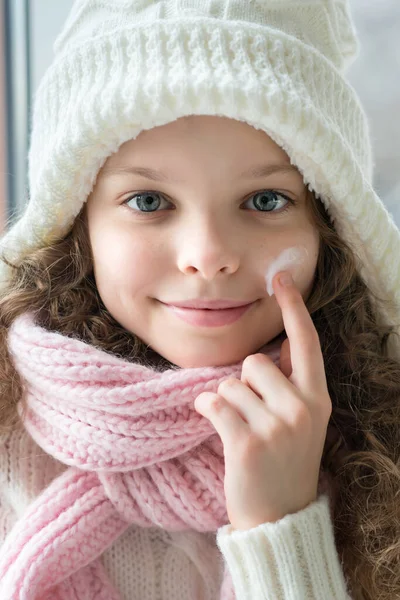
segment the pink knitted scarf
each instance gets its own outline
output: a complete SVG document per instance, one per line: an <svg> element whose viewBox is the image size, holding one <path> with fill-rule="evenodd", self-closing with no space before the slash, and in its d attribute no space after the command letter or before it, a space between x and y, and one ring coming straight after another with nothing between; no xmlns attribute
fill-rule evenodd
<svg viewBox="0 0 400 600"><path fill-rule="evenodd" d="M240 378L242 363L220 367L172 369L162 372L121 359L83 342L39 327L30 313L16 319L9 331L9 348L16 367L24 382L27 406L25 425L31 436L42 449L69 467L38 496L11 531L0 552L0 600L116 600L120 597L108 578L98 557L132 524L146 527L157 526L173 531L192 529L201 532L213 532L228 522L224 491L224 462L222 442L211 423L194 410L194 400L203 391L216 391L220 382L231 376ZM220 598L226 600L235 597L230 576L226 564ZM280 344L272 343L261 350L279 364Z"/></svg>

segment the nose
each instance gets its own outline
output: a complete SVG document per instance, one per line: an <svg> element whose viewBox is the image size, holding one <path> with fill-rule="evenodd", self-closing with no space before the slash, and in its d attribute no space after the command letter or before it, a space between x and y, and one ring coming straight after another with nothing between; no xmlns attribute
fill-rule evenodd
<svg viewBox="0 0 400 600"><path fill-rule="evenodd" d="M213 280L219 273L230 274L236 272L240 264L240 249L238 231L236 234L221 223L217 223L214 215L205 222L199 218L196 226L188 228L179 238L177 250L177 259L178 267L184 274L199 274L204 280Z"/></svg>

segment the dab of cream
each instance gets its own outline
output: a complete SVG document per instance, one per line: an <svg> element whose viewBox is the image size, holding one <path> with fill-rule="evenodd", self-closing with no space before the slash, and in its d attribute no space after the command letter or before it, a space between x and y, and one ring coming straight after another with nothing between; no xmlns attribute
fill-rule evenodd
<svg viewBox="0 0 400 600"><path fill-rule="evenodd" d="M307 260L308 256L308 252L306 248L302 246L295 247L291 247L286 249L269 265L265 275L266 287L267 293L271 296L275 294L272 285L272 281L275 275L280 271L286 270L290 272L295 282L296 280L296 272Z"/></svg>

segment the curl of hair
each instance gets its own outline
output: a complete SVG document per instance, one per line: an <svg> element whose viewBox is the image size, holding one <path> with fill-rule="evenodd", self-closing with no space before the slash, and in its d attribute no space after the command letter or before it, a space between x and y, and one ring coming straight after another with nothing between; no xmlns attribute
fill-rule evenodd
<svg viewBox="0 0 400 600"><path fill-rule="evenodd" d="M393 600L400 596L400 361L388 356L388 337L396 334L393 327L379 324L378 313L382 299L372 296L357 271L354 253L338 235L321 201L311 192L307 192L310 212L320 235L320 248L313 289L307 301L307 306L318 332L323 353L332 409L321 465L328 474L335 498L333 520L336 545L353 600ZM28 311L34 312L41 326L82 340L112 354L162 370L176 367L153 351L138 337L124 329L110 314L100 298L96 287L84 206L68 235L52 245L33 252L18 266L1 257L12 269L12 277L7 288L0 291L0 432L23 426L23 383L14 367L7 349L7 332L13 321L21 314ZM22 408L21 415L17 413L18 402Z"/></svg>

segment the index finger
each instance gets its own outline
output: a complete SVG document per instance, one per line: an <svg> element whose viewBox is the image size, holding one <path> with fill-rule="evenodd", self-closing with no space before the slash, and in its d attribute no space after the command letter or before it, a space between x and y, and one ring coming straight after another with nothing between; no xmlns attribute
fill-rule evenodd
<svg viewBox="0 0 400 600"><path fill-rule="evenodd" d="M316 385L323 385L326 389L326 380L324 362L318 334L312 319L301 294L288 271L279 271L273 279L274 292L281 310L285 329L290 345L290 356L292 367L292 374L291 378L301 390L308 392L315 391ZM282 285L280 281L282 273L288 274L292 282L287 285Z"/></svg>

